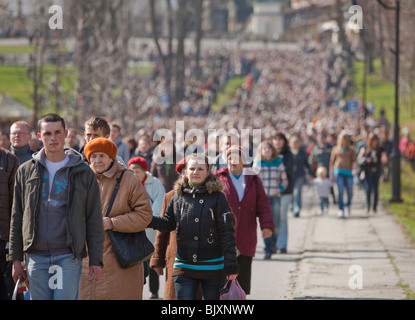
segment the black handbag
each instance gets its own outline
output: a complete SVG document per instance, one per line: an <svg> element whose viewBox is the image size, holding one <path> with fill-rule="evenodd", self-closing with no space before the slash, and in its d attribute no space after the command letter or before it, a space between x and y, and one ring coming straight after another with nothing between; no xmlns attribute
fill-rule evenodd
<svg viewBox="0 0 415 320"><path fill-rule="evenodd" d="M145 230L134 233L128 233L118 232L111 230L107 230L115 256L121 268L128 268L145 261L150 258L154 251L154 247L150 240L146 236ZM109 215L121 182L123 175L126 170L124 170L118 179L105 216Z"/></svg>

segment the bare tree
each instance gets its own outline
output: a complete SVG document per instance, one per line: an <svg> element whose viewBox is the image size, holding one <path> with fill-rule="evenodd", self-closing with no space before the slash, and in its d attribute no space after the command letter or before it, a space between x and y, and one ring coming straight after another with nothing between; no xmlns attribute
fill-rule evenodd
<svg viewBox="0 0 415 320"><path fill-rule="evenodd" d="M129 59L128 48L128 43L131 33L130 0L95 0L87 1L75 0L70 9L72 12L71 16L76 17L74 23L76 27L76 46L75 63L77 67L78 77L75 91L76 103L74 121L76 122L85 115L109 115L122 111L126 106L114 104L113 94L114 90L123 91L123 87L126 83L127 65Z"/></svg>
<svg viewBox="0 0 415 320"><path fill-rule="evenodd" d="M177 3L178 6L175 12L172 8L172 4L170 0L165 0L168 25L167 33L168 41L167 53L162 52L160 41L155 4L155 0L149 0L150 15L152 30L152 36L157 49L158 55L163 67L163 72L166 88L170 96L170 107L180 100L184 97L185 75L185 40L188 33L191 16L191 10L192 6L195 1L187 0L178 0ZM176 40L176 50L173 54L172 45L172 41L174 37ZM172 33L176 30L176 34Z"/></svg>
<svg viewBox="0 0 415 320"><path fill-rule="evenodd" d="M203 4L203 0L195 0L195 5L194 9L195 13L194 18L195 16L195 56L194 60L195 64L194 69L194 73L197 80L200 80L201 76L200 60L201 50L201 42L203 34L202 35L202 30Z"/></svg>

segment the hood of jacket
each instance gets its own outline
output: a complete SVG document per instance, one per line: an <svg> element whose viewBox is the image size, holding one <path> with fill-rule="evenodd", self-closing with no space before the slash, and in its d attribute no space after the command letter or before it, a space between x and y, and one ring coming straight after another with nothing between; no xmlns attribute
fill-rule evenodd
<svg viewBox="0 0 415 320"><path fill-rule="evenodd" d="M65 166L66 167L73 167L83 163L83 160L81 154L75 150L74 149L65 147L64 150L65 154L69 157L69 159ZM45 150L43 147L41 150L37 152L32 155L32 159L38 162L44 166L46 167L46 157Z"/></svg>
<svg viewBox="0 0 415 320"><path fill-rule="evenodd" d="M209 194L217 192L223 192L224 188L223 183L212 174L209 174L202 185L196 188L190 187L188 183L188 177L182 176L175 182L174 187L174 191L179 194L188 193L201 193L208 192Z"/></svg>

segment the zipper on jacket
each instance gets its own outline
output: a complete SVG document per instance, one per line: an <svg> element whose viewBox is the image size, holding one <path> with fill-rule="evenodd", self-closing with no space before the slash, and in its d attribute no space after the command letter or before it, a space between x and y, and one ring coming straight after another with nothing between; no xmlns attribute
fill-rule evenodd
<svg viewBox="0 0 415 320"><path fill-rule="evenodd" d="M72 234L71 227L69 220L69 211L70 213L69 207L71 202L73 202L69 200L73 198L73 194L71 188L71 180L73 176L71 168L68 168L67 179L67 193L68 197L66 209L66 210L67 230L69 234L71 241L70 245L71 247L72 253L73 253L75 257L75 261L78 262L79 258L77 256L77 252L75 246L75 245Z"/></svg>
<svg viewBox="0 0 415 320"><path fill-rule="evenodd" d="M39 199L41 195L41 180L40 175L39 164L36 162L34 166L34 171L37 175L36 180L37 180L36 184L37 183L36 193L35 204L34 211L35 209L34 216L34 223L32 227L33 229L32 245L36 235L36 227L38 215L40 211L40 208Z"/></svg>
<svg viewBox="0 0 415 320"><path fill-rule="evenodd" d="M209 208L211 215L212 221L215 221L213 209Z"/></svg>

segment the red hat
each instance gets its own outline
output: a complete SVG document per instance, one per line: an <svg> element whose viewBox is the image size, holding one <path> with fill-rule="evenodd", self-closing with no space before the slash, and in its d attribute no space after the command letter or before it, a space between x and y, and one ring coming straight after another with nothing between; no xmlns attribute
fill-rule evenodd
<svg viewBox="0 0 415 320"><path fill-rule="evenodd" d="M86 144L84 148L84 153L89 163L90 161L90 157L93 153L98 152L102 152L108 154L110 158L112 158L114 161L117 155L117 148L115 144L113 142L106 138L95 138Z"/></svg>
<svg viewBox="0 0 415 320"><path fill-rule="evenodd" d="M145 158L141 157L133 157L135 158L131 158L128 162L128 167L129 167L133 164L139 165L140 166L146 171L150 170L149 169L149 166Z"/></svg>
<svg viewBox="0 0 415 320"><path fill-rule="evenodd" d="M181 174L182 170L185 168L186 164L186 160L184 157L183 159L179 161L176 165L176 169L177 173Z"/></svg>

